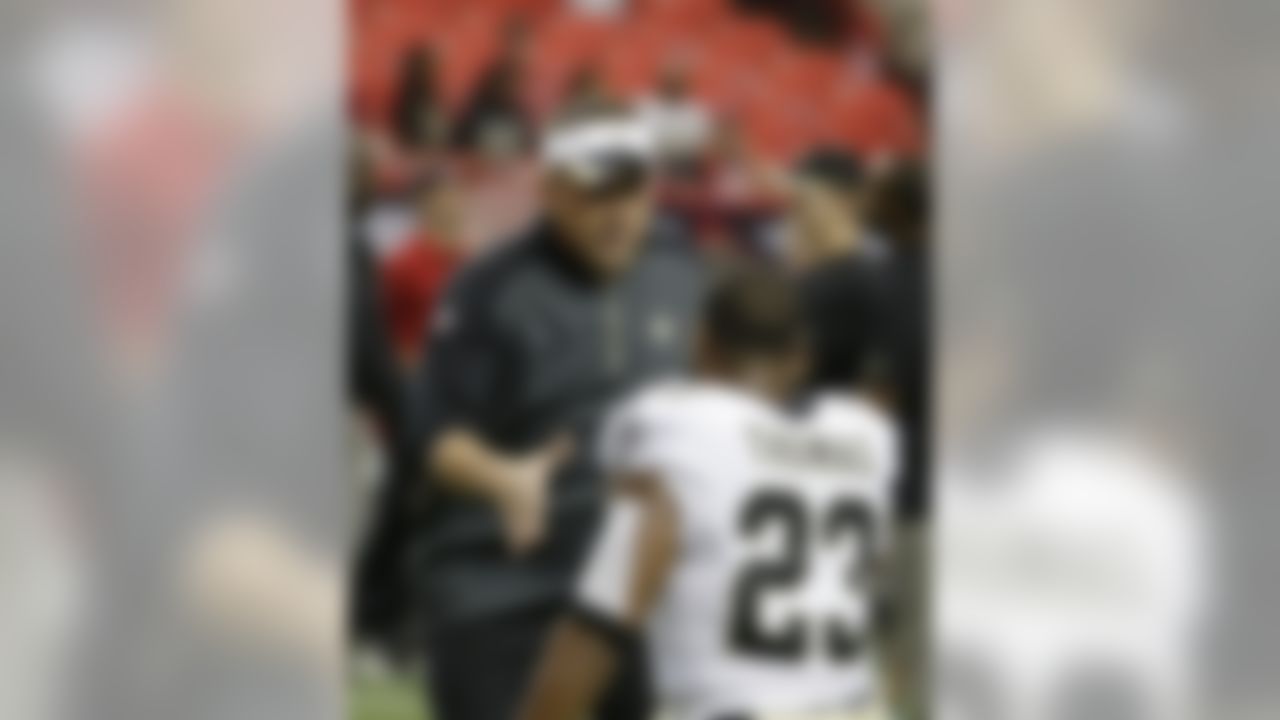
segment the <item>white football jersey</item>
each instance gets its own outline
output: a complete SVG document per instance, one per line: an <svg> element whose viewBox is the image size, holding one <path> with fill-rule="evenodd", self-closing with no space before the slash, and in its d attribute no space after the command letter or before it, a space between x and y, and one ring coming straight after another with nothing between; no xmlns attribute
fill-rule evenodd
<svg viewBox="0 0 1280 720"><path fill-rule="evenodd" d="M868 563L889 537L896 437L888 419L871 405L840 396L820 397L800 411L788 412L731 386L702 382L668 382L646 389L619 407L608 421L602 439L603 462L610 472L643 471L659 478L678 510L679 550L663 593L649 619L648 642L663 705L672 718L700 720L737 713L751 715L817 713L857 709L874 699L877 681L869 632L872 610Z"/></svg>

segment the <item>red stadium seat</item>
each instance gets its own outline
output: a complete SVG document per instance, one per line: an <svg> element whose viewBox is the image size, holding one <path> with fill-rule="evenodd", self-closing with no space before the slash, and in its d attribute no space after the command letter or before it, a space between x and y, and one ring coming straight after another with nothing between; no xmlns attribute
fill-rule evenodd
<svg viewBox="0 0 1280 720"><path fill-rule="evenodd" d="M498 28L492 23L480 21L459 23L448 33L441 36L439 47L442 77L441 81L446 104L456 109L466 101L480 77L493 58L498 46Z"/></svg>
<svg viewBox="0 0 1280 720"><path fill-rule="evenodd" d="M735 22L730 26L736 53L740 58L757 60L774 57L779 53L785 51L787 40L784 32L775 22L745 18Z"/></svg>
<svg viewBox="0 0 1280 720"><path fill-rule="evenodd" d="M578 62L598 56L605 50L617 32L618 26L611 21L577 17L572 15L563 15L550 20L540 26L538 46L541 52L549 53Z"/></svg>
<svg viewBox="0 0 1280 720"><path fill-rule="evenodd" d="M692 27L704 27L731 15L730 0L643 0L637 2L639 15L654 19L667 24L686 25Z"/></svg>
<svg viewBox="0 0 1280 720"><path fill-rule="evenodd" d="M525 82L533 108L541 117L555 110L572 75L588 64L596 63L608 86L624 97L637 98L651 91L664 64L680 57L689 64L694 92L721 111L741 114L750 138L769 154L785 158L814 142L836 143L863 152L919 153L925 139L917 109L900 89L876 77L862 78L849 68L851 53L802 50L775 21L734 12L731 0L632 0L630 15L617 21L577 16L563 0L498 0L472 3L455 0L352 0L354 46L350 61L352 111L360 123L380 125L388 118L401 56L416 43L433 42L440 57L444 99L456 109L468 96L497 51L503 27L515 16L530 20L534 33ZM864 8L858 14L856 41L873 60L884 32L876 16Z"/></svg>
<svg viewBox="0 0 1280 720"><path fill-rule="evenodd" d="M629 33L611 46L603 58L602 69L609 86L625 97L637 97L647 93L652 89L663 64L667 60L666 41L659 33L641 32Z"/></svg>
<svg viewBox="0 0 1280 720"><path fill-rule="evenodd" d="M793 99L779 98L768 93L761 93L742 106L742 118L747 136L753 147L766 156L779 160L788 161L798 155L811 140L810 130L813 111L811 107L798 103Z"/></svg>
<svg viewBox="0 0 1280 720"><path fill-rule="evenodd" d="M834 112L829 115L832 124L827 128L827 132L843 145L864 155L889 154L896 156L916 156L923 148L925 137L919 111L901 89L884 79L869 78L864 82L847 87L835 100Z"/></svg>
<svg viewBox="0 0 1280 720"><path fill-rule="evenodd" d="M803 102L814 102L820 99L829 99L838 81L840 70L838 57L830 53L812 51L792 50L787 56L774 79L775 85L789 96Z"/></svg>

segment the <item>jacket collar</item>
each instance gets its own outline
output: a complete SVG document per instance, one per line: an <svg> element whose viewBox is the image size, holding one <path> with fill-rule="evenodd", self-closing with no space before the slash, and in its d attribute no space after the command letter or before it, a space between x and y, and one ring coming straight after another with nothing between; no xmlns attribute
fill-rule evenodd
<svg viewBox="0 0 1280 720"><path fill-rule="evenodd" d="M615 284L625 272L612 278L603 276L587 264L574 250L549 219L541 218L533 228L533 243L539 255L544 258L559 272L574 282L587 287L598 288Z"/></svg>

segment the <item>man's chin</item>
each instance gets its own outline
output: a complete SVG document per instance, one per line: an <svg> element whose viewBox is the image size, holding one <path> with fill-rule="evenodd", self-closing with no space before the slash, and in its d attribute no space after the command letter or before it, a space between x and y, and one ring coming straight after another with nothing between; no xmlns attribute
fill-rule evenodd
<svg viewBox="0 0 1280 720"><path fill-rule="evenodd" d="M582 259L590 268L592 272L604 276L611 276L623 272L633 263L637 253L635 248L625 247L596 247Z"/></svg>
<svg viewBox="0 0 1280 720"><path fill-rule="evenodd" d="M593 263L597 273L607 277L612 277L623 273L633 264L636 254L635 252L620 252L604 255L596 258Z"/></svg>

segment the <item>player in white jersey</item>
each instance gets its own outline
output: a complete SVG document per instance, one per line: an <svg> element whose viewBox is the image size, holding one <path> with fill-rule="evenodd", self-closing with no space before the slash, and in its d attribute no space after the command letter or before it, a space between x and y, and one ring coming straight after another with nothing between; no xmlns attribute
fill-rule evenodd
<svg viewBox="0 0 1280 720"><path fill-rule="evenodd" d="M820 396L798 405L795 392L807 366L799 302L785 280L763 270L733 276L712 294L703 319L698 379L650 386L617 408L602 433L602 461L614 480L614 490L601 531L579 582L572 608L552 635L523 708L523 720L581 720L607 679L621 644L647 640L664 713L675 720L868 717L880 701L872 624L874 597L872 570L890 533L895 434L887 418L873 405L841 395Z"/></svg>

